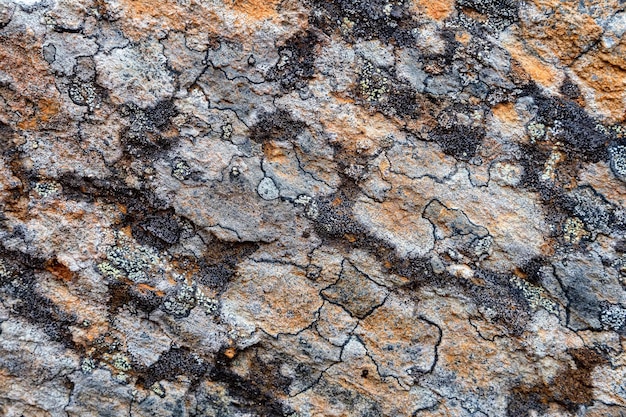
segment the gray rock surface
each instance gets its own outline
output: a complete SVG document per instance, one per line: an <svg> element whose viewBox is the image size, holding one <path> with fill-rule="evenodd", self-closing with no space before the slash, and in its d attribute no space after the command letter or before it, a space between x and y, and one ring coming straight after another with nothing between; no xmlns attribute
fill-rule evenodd
<svg viewBox="0 0 626 417"><path fill-rule="evenodd" d="M621 0L503 0L301 1L255 0L0 0L0 417L391 416L621 416L626 414L626 290L626 5Z"/></svg>

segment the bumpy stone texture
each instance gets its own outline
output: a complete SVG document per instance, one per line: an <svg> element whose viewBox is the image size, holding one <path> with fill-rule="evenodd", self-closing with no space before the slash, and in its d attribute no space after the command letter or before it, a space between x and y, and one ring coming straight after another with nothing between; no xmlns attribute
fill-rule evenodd
<svg viewBox="0 0 626 417"><path fill-rule="evenodd" d="M620 0L369 0L210 0L0 0L0 415L9 417L162 416L621 416L626 414L626 125L626 3Z"/></svg>

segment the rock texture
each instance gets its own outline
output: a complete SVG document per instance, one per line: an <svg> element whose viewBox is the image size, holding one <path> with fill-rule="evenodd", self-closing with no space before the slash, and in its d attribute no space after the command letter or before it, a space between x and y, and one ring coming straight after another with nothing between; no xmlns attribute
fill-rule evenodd
<svg viewBox="0 0 626 417"><path fill-rule="evenodd" d="M0 0L0 415L9 417L184 416L624 416L626 409L626 4L623 0L228 0Z"/></svg>

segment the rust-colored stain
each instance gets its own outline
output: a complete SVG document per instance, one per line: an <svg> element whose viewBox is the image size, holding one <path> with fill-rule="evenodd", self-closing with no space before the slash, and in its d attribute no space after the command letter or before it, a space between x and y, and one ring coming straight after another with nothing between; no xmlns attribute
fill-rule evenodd
<svg viewBox="0 0 626 417"><path fill-rule="evenodd" d="M260 20L270 18L276 15L276 7L280 1L277 0L234 0L232 4L233 9L238 12L245 13L248 17L256 20Z"/></svg>
<svg viewBox="0 0 626 417"><path fill-rule="evenodd" d="M462 31L455 34L455 40L464 45L465 46L469 45L469 43L472 38L471 34L466 31Z"/></svg>
<svg viewBox="0 0 626 417"><path fill-rule="evenodd" d="M440 21L445 19L453 13L455 4L454 0L413 0L410 4L410 9L415 13L425 14L425 15L434 20Z"/></svg>
<svg viewBox="0 0 626 417"><path fill-rule="evenodd" d="M120 4L126 23L122 28L125 35L131 39L136 40L142 39L152 35L162 28L166 27L172 30L182 31L194 27L210 32L210 22L216 22L221 20L214 13L203 9L198 5L194 3L188 6L184 6L174 0L120 0Z"/></svg>
<svg viewBox="0 0 626 417"><path fill-rule="evenodd" d="M17 125L20 129L27 130L34 130L43 124L53 121L53 118L60 113L61 109L59 102L49 98L42 98L37 103L34 110L34 114L32 116L25 118Z"/></svg>
<svg viewBox="0 0 626 417"><path fill-rule="evenodd" d="M278 145L272 141L268 141L263 143L262 148L264 155L268 162L272 163L285 164L288 162L288 159L283 148Z"/></svg>
<svg viewBox="0 0 626 417"><path fill-rule="evenodd" d="M526 386L522 385L513 390L513 400L509 406L510 411L512 406L523 412L527 401L534 405L538 403L544 406L555 402L564 406L570 411L576 411L580 405L591 404L593 400L593 388L592 373L595 367L607 363L607 360L595 351L588 348L570 349L568 352L572 357L576 367L562 369L549 383L541 383L536 385Z"/></svg>
<svg viewBox="0 0 626 417"><path fill-rule="evenodd" d="M54 121L61 108L57 98L59 94L55 87L54 78L48 75L49 65L43 58L41 52L41 41L36 39L31 30L27 30L19 35L0 35L0 70L11 75L9 79L10 90L18 92L18 96L7 102L16 114L22 114L22 120L18 123L18 127L25 130L31 130L39 127L39 123L46 123Z"/></svg>
<svg viewBox="0 0 626 417"><path fill-rule="evenodd" d="M237 352L235 348L231 347L228 347L224 352L224 356L225 356L229 359L233 359L235 356Z"/></svg>
<svg viewBox="0 0 626 417"><path fill-rule="evenodd" d="M145 294L152 293L160 297L164 296L165 292L161 290L159 290L154 287L144 283L141 283L136 286L137 290L143 294Z"/></svg>
<svg viewBox="0 0 626 417"><path fill-rule="evenodd" d="M507 50L529 76L532 79L544 87L551 87L556 83L557 79L556 71L546 63L526 50L522 44L516 41L502 43Z"/></svg>
<svg viewBox="0 0 626 417"><path fill-rule="evenodd" d="M423 5L426 15L435 20L442 20L446 18L451 15L454 10L454 0L436 0L432 1L420 1Z"/></svg>
<svg viewBox="0 0 626 417"><path fill-rule="evenodd" d="M352 243L356 242L357 238L352 234L345 234L344 237L348 242Z"/></svg>
<svg viewBox="0 0 626 417"><path fill-rule="evenodd" d="M553 238L546 238L546 240L540 247L541 253L546 256L552 256L555 252L555 248L557 247L556 240Z"/></svg>
<svg viewBox="0 0 626 417"><path fill-rule="evenodd" d="M569 65L597 41L602 34L602 28L598 26L591 16L578 12L571 4L563 6L564 2L554 2L543 7L549 13L546 19L530 22L521 21L522 33L526 39L530 40L529 44L539 56L547 60L554 56L558 57L564 65ZM540 41L539 45L536 40ZM545 49L546 45L549 49Z"/></svg>
<svg viewBox="0 0 626 417"><path fill-rule="evenodd" d="M180 27L180 29L184 28L184 19L181 19L184 15L183 11L176 1L160 0L121 0L120 3L127 17L134 19L140 19L150 17L154 17L164 19L168 25L172 28Z"/></svg>
<svg viewBox="0 0 626 417"><path fill-rule="evenodd" d="M356 102L353 98L341 93L337 92L331 92L330 94L338 103L343 104L353 104Z"/></svg>
<svg viewBox="0 0 626 417"><path fill-rule="evenodd" d="M132 227L129 225L126 226L120 229L120 232L129 238L132 238Z"/></svg>
<svg viewBox="0 0 626 417"><path fill-rule="evenodd" d="M615 121L622 121L626 120L626 108L623 103L626 99L626 62L623 66L612 64L613 60L610 55L601 53L587 55L576 62L573 68L577 75L590 87L595 91L595 102L600 105L602 109L613 117Z"/></svg>
<svg viewBox="0 0 626 417"><path fill-rule="evenodd" d="M175 259L171 262L173 266L178 273L183 276L189 280L193 279L194 274L197 274L200 270L198 263L188 257L180 257L182 258Z"/></svg>
<svg viewBox="0 0 626 417"><path fill-rule="evenodd" d="M116 205L118 209L120 212L121 213L125 215L128 213L128 209L126 205L123 204L118 202Z"/></svg>
<svg viewBox="0 0 626 417"><path fill-rule="evenodd" d="M76 277L75 273L71 271L68 267L64 265L57 260L53 259L46 264L45 269L58 279L65 282L72 281Z"/></svg>
<svg viewBox="0 0 626 417"><path fill-rule="evenodd" d="M463 7L462 9L463 13L473 19L482 23L487 23L488 21L488 16L487 16L472 8L467 7Z"/></svg>
<svg viewBox="0 0 626 417"><path fill-rule="evenodd" d="M504 123L512 125L519 123L519 117L514 107L513 103L507 102L509 103L501 103L493 107L492 110L494 116Z"/></svg>

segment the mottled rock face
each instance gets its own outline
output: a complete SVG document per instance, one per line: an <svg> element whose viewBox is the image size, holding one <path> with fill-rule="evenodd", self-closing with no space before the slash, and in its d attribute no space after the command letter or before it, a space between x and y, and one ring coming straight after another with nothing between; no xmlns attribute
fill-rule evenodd
<svg viewBox="0 0 626 417"><path fill-rule="evenodd" d="M626 414L626 290L626 2L619 0L431 0L226 1L170 0L0 0L0 415L9 417L194 416L620 416Z"/></svg>

